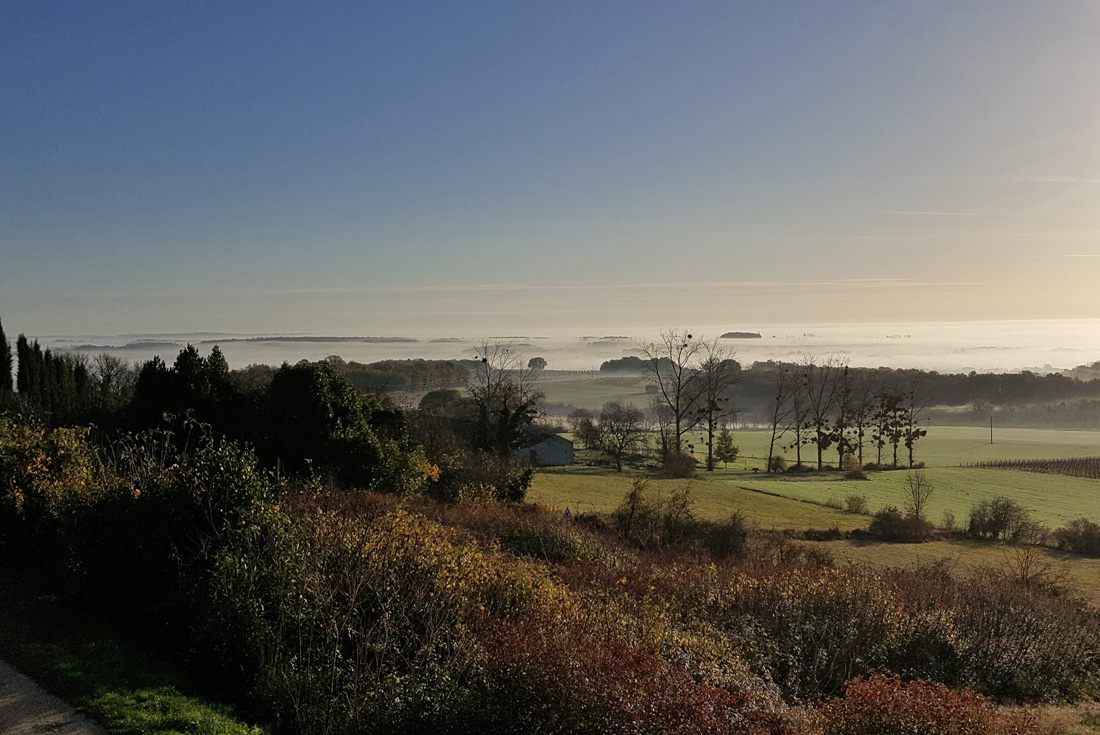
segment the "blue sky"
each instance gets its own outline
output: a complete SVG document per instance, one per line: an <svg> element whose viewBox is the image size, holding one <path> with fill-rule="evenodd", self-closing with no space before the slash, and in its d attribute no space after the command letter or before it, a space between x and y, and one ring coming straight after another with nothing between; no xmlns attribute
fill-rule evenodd
<svg viewBox="0 0 1100 735"><path fill-rule="evenodd" d="M670 325L1100 317L1100 3L1095 0L903 2L467 2L411 3L7 2L0 25L0 315L7 331L32 334L188 331L414 334L574 331Z"/></svg>

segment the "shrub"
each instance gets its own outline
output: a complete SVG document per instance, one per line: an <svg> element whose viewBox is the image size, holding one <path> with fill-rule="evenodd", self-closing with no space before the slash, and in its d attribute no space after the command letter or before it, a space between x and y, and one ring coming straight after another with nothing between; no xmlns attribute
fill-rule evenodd
<svg viewBox="0 0 1100 735"><path fill-rule="evenodd" d="M525 497L534 473L533 468L522 464L511 457L505 457L491 451L455 449L435 458L438 463L438 480L428 486L427 494L437 499L451 502L496 500L514 502L521 502Z"/></svg>
<svg viewBox="0 0 1100 735"><path fill-rule="evenodd" d="M867 480L869 479L863 469L858 468L846 471L845 478L849 480Z"/></svg>
<svg viewBox="0 0 1100 735"><path fill-rule="evenodd" d="M839 510L843 508L844 504L838 499L834 496L829 496L823 503L824 506L833 509Z"/></svg>
<svg viewBox="0 0 1100 735"><path fill-rule="evenodd" d="M801 699L839 693L846 679L884 661L897 630L898 605L890 587L877 575L861 568L808 567L780 570L761 576L735 575L719 587L715 601L704 615L740 640L746 651L752 651L759 666L791 697Z"/></svg>
<svg viewBox="0 0 1100 735"><path fill-rule="evenodd" d="M1100 556L1100 525L1083 518L1079 518L1072 521L1065 526L1054 531L1054 539L1059 549L1072 553L1089 556Z"/></svg>
<svg viewBox="0 0 1100 735"><path fill-rule="evenodd" d="M747 523L743 513L736 511L724 522L711 525L706 536L705 544L713 556L718 559L724 559L735 556L740 556L744 550L748 535Z"/></svg>
<svg viewBox="0 0 1100 735"><path fill-rule="evenodd" d="M785 458L777 455L772 455L768 461L768 468L770 472L784 472L787 467L787 462Z"/></svg>
<svg viewBox="0 0 1100 735"><path fill-rule="evenodd" d="M694 476L698 462L690 453L682 451L680 452L669 452L663 463L662 470L667 476L677 478L690 478Z"/></svg>
<svg viewBox="0 0 1100 735"><path fill-rule="evenodd" d="M1095 695L1100 688L1100 614L1058 589L992 570L980 570L959 581L953 588L947 601L953 610L953 623L957 638L952 645L963 680L984 694L1033 701L1060 701Z"/></svg>
<svg viewBox="0 0 1100 735"><path fill-rule="evenodd" d="M87 431L83 429L52 429L15 422L0 416L0 543L6 546L8 551L41 561L55 561L59 548L58 542L64 527L101 488L95 481L95 458L87 440Z"/></svg>
<svg viewBox="0 0 1100 735"><path fill-rule="evenodd" d="M949 510L945 510L942 517L941 523L941 527L948 532L953 532L956 527L956 520L953 512Z"/></svg>
<svg viewBox="0 0 1100 735"><path fill-rule="evenodd" d="M808 463L797 463L787 467L785 472L789 474L802 473L812 473L816 471L815 467Z"/></svg>
<svg viewBox="0 0 1100 735"><path fill-rule="evenodd" d="M558 520L552 521L546 518L536 518L503 530L498 538L502 548L517 554L539 558L552 562L594 560L605 556L604 549L597 539L571 522Z"/></svg>
<svg viewBox="0 0 1100 735"><path fill-rule="evenodd" d="M635 478L629 491L613 514L613 521L623 539L630 543L643 548L660 548L665 546L683 544L698 530L699 525L694 516L690 482L667 495L650 496L649 482L643 478Z"/></svg>
<svg viewBox="0 0 1100 735"><path fill-rule="evenodd" d="M844 697L831 700L821 708L825 735L1039 735L1040 731L1033 717L1023 714L999 715L987 699L966 689L953 690L943 685L922 680L904 681L895 675L878 674L865 678L853 679L846 684Z"/></svg>
<svg viewBox="0 0 1100 735"><path fill-rule="evenodd" d="M486 620L486 650L493 652L484 663L488 681L486 731L512 733L544 732L575 733L660 733L683 735L732 732L747 735L793 735L804 731L771 684L753 674L733 650L720 650L720 658L684 639L662 647L640 637L636 622L601 601L581 599L579 605L564 609L555 624L533 618Z"/></svg>
<svg viewBox="0 0 1100 735"><path fill-rule="evenodd" d="M970 512L968 528L969 533L980 538L1013 540L1025 529L1029 521L1028 513L1017 501L1000 495L991 500L981 500L973 506Z"/></svg>
<svg viewBox="0 0 1100 735"><path fill-rule="evenodd" d="M914 513L903 514L895 507L889 506L875 513L867 532L885 541L907 543L918 543L930 539L933 528L931 523Z"/></svg>
<svg viewBox="0 0 1100 735"><path fill-rule="evenodd" d="M858 494L850 494L845 499L847 511L854 514L867 514L868 508L866 496Z"/></svg>
<svg viewBox="0 0 1100 735"><path fill-rule="evenodd" d="M442 709L459 707L467 694L460 674L469 667L469 636L462 624L478 602L488 609L524 610L524 595L509 575L492 568L481 553L450 530L399 509L366 523L352 513L325 513L318 509L290 516L273 504L260 507L250 528L242 528L218 559L208 592L210 615L204 619L203 633L213 648L223 651L222 665L247 672L256 698L273 703L276 722L288 732L417 731L417 723L428 731Z"/></svg>

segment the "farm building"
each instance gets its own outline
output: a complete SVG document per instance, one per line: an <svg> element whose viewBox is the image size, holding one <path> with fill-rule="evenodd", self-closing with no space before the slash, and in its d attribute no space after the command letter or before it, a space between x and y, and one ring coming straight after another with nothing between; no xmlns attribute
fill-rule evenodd
<svg viewBox="0 0 1100 735"><path fill-rule="evenodd" d="M531 444L516 451L516 458L520 461L533 466L555 466L572 464L574 460L574 446L573 442L555 433L544 437L538 438Z"/></svg>

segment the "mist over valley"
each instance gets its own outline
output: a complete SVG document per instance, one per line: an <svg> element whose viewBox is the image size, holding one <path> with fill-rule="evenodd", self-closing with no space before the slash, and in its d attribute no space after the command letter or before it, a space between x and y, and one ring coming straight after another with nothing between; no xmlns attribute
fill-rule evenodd
<svg viewBox="0 0 1100 735"><path fill-rule="evenodd" d="M1100 319L1062 319L1054 320L1020 320L847 324L764 325L731 323L698 327L697 334L710 337L733 332L761 336L724 339L723 343L736 351L738 361L747 366L758 361L797 362L803 355L844 354L853 367L913 368L942 372L1017 372L1024 370L1040 373L1065 371L1100 360ZM411 335L346 336L290 334L238 334L206 332L124 335L27 335L58 351L94 354L105 352L137 363L158 355L167 361L189 343L206 352L217 343L234 369L253 364L279 365L283 362L316 361L335 354L346 361L371 362L394 359L454 360L473 358L484 341L507 342L523 357L544 357L550 370L597 371L603 362L638 354L638 342L653 339L665 326L654 326L652 330L592 329L529 334Z"/></svg>

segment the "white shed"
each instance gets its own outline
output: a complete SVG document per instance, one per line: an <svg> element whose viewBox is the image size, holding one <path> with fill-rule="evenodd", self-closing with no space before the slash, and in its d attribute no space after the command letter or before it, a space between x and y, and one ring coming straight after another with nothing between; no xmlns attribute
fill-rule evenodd
<svg viewBox="0 0 1100 735"><path fill-rule="evenodd" d="M547 466L570 465L574 460L574 442L555 434L546 437L539 441L516 451L518 461L534 466Z"/></svg>

